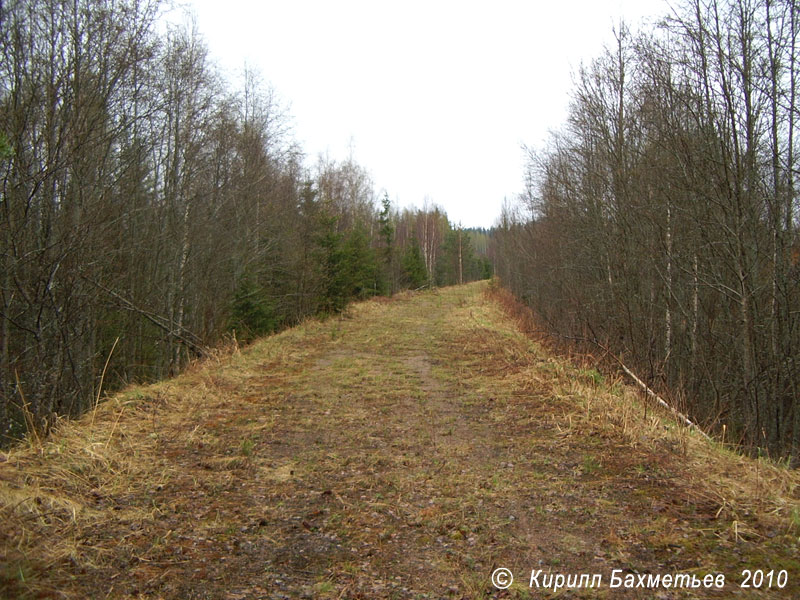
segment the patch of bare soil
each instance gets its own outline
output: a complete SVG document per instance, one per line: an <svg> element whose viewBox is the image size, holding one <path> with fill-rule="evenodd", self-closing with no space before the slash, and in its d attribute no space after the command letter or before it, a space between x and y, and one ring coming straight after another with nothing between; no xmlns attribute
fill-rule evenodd
<svg viewBox="0 0 800 600"><path fill-rule="evenodd" d="M0 462L0 596L8 598L429 599L516 598L649 598L800 597L798 550L798 476L773 466L736 456L677 427L665 416L645 411L633 391L555 359L522 335L480 284L357 304L341 318L309 323L226 358L205 363L173 381L125 391L79 422L67 424L42 446L17 447ZM725 575L724 589L665 586L611 588L612 573L635 583L658 574ZM784 587L741 589L743 569L788 573ZM515 580L508 588L492 575L500 567L509 569ZM552 588L558 574L586 584ZM602 577L596 587L587 587L592 574Z"/></svg>

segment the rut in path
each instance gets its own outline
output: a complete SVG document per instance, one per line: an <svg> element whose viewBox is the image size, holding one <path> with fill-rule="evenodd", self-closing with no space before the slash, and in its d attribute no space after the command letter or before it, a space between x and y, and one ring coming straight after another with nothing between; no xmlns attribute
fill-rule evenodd
<svg viewBox="0 0 800 600"><path fill-rule="evenodd" d="M709 474L749 482L753 461L715 454L708 444L651 412L646 419L634 393L553 357L520 333L481 283L356 304L342 317L304 325L261 341L244 351L196 366L184 376L148 387L132 388L101 405L96 414L66 426L41 448L16 448L0 464L0 548L7 566L0 579L5 597L132 598L526 598L548 594L528 587L531 571L602 575L600 588L571 590L567 597L721 597L705 590L610 590L610 573L723 573L729 593L737 590L742 568L788 569L789 586L762 592L763 597L798 597L797 533L777 518L787 495L761 496L758 505L716 497ZM494 588L490 574L499 566L509 568L517 580L508 591ZM796 480L771 470L790 491Z"/></svg>

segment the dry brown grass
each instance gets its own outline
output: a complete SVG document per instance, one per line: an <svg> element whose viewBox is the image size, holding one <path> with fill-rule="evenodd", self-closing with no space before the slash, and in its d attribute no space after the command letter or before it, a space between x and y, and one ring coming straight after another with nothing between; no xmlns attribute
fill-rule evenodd
<svg viewBox="0 0 800 600"><path fill-rule="evenodd" d="M715 515L730 520L732 530L749 528L745 522L755 519L765 526L778 528L789 533L800 534L800 473L765 458L755 459L746 456L718 440L710 441L690 430L668 412L647 399L641 390L625 381L622 376L614 375L609 380L588 366L598 364L595 358L584 355L568 367L570 375L560 380L555 392L557 396L577 399L582 410L569 413L568 418L573 435L590 435L607 428L619 434L631 448L642 447L653 453L679 453L687 467L688 479L686 488L697 500L709 503L715 507ZM533 313L504 288L494 284L487 292L521 333L552 350L566 352L563 344L548 337L537 323ZM522 374L523 380L534 381L536 376Z"/></svg>

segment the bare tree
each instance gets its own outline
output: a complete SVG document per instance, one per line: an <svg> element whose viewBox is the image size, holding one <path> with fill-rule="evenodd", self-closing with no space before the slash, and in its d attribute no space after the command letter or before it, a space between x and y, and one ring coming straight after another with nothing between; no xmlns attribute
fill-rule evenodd
<svg viewBox="0 0 800 600"><path fill-rule="evenodd" d="M745 442L781 455L798 456L797 325L798 278L791 254L797 246L796 164L795 151L797 5L793 1L691 0L678 7L660 28L634 37L620 26L614 47L580 73L565 133L554 138L551 149L531 157L532 185L525 195L526 206L535 198L535 208L526 215L508 210L497 238L498 270L509 285L532 303L554 329L574 337L598 337L636 366L649 382L687 400L689 411L710 427L725 425Z"/></svg>

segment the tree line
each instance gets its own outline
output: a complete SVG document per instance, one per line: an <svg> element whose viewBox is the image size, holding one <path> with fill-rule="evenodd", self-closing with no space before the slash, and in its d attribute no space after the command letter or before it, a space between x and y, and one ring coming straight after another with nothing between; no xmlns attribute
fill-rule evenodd
<svg viewBox="0 0 800 600"><path fill-rule="evenodd" d="M615 29L615 43L577 73L567 122L543 150L528 150L527 184L519 204L505 209L496 234L496 268L505 283L535 308L548 327L564 336L597 341L637 369L653 387L668 392L699 421L736 442L796 461L800 458L800 244L798 233L797 149L798 37L800 14L796 0L683 0L659 23L634 35L624 24Z"/></svg>
<svg viewBox="0 0 800 600"><path fill-rule="evenodd" d="M289 116L272 90L248 69L235 84L224 80L209 59L208 50L192 24L163 28L159 0L10 0L0 5L0 444L31 428L45 430L61 415L78 415L92 405L102 391L130 382L152 380L172 374L228 336L244 341L289 326L308 316L340 312L348 301L410 288L455 283L485 275L485 265L473 253L468 232L452 225L438 207L397 211L387 199L379 202L369 172L352 158L340 161L321 158L310 168L291 134Z"/></svg>

